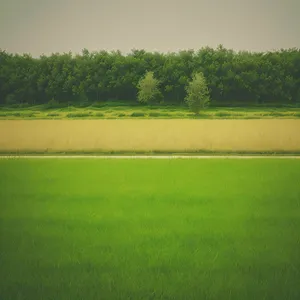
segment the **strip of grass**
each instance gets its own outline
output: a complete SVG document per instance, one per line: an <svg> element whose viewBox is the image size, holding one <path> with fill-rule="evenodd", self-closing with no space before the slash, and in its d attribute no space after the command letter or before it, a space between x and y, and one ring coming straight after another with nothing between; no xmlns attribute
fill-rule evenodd
<svg viewBox="0 0 300 300"><path fill-rule="evenodd" d="M0 160L0 239L0 291L1 299L75 299L252 299L300 299L300 267L299 244L300 220L300 160L228 160L224 159L208 160L175 160L171 161L127 160L29 160L16 159L12 160Z"/></svg>
<svg viewBox="0 0 300 300"><path fill-rule="evenodd" d="M32 118L36 117L36 114L32 112L24 111L26 112L21 111L23 112L0 112L0 117L19 117L23 118L30 117L28 118L32 117Z"/></svg>
<svg viewBox="0 0 300 300"><path fill-rule="evenodd" d="M185 107L159 106L125 106L123 105L119 106L103 105L99 107L90 106L86 107L76 107L72 106L53 109L45 108L45 106L39 106L20 108L12 108L2 107L0 111L0 119L16 119L29 118L44 119L53 118L54 114L56 119L80 118L85 119L105 118L109 119L114 118L159 118L170 119L179 118L183 119L190 118L215 119L244 119L287 118L291 119L300 118L300 108L272 108L264 107L258 108L252 107L246 108L242 107L238 108L236 107L232 108L228 107L224 108L219 108L211 107L208 109L201 112L200 115L196 116Z"/></svg>

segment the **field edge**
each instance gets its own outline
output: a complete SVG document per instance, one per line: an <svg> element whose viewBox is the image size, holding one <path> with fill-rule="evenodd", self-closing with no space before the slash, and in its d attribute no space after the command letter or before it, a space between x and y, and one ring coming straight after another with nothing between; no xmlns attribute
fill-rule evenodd
<svg viewBox="0 0 300 300"><path fill-rule="evenodd" d="M73 156L71 155L80 156L250 156L248 155L255 156L300 156L300 151L254 151L216 151L202 150L188 151L184 152L180 151L126 151L89 151L84 150L80 151L73 151L69 150L65 151L32 151L28 150L20 151L5 151L1 150L0 153L0 157L3 156Z"/></svg>

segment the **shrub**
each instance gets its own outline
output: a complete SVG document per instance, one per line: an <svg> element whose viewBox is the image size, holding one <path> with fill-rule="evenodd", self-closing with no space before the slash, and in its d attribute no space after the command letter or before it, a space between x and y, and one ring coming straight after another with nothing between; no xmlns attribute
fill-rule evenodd
<svg viewBox="0 0 300 300"><path fill-rule="evenodd" d="M19 105L19 103L17 103L9 105L10 108L20 108Z"/></svg>
<svg viewBox="0 0 300 300"><path fill-rule="evenodd" d="M127 115L123 113L121 113L117 115L119 116L117 117L125 117Z"/></svg>
<svg viewBox="0 0 300 300"><path fill-rule="evenodd" d="M281 112L274 111L270 113L270 116L285 116L285 114Z"/></svg>
<svg viewBox="0 0 300 300"><path fill-rule="evenodd" d="M28 103L20 103L19 105L18 103L18 108L26 108L30 106Z"/></svg>
<svg viewBox="0 0 300 300"><path fill-rule="evenodd" d="M220 117L224 117L231 116L231 113L225 112L219 111L221 112L216 112L215 115L216 116Z"/></svg>
<svg viewBox="0 0 300 300"><path fill-rule="evenodd" d="M58 101L57 101L53 98L48 102L47 107L48 108L56 108L60 107L60 105Z"/></svg>
<svg viewBox="0 0 300 300"><path fill-rule="evenodd" d="M22 117L35 117L35 114L31 112L24 112L20 114Z"/></svg>
<svg viewBox="0 0 300 300"><path fill-rule="evenodd" d="M258 116L252 115L254 116L245 116L244 119L260 119L260 117Z"/></svg>
<svg viewBox="0 0 300 300"><path fill-rule="evenodd" d="M105 115L101 112L98 112L94 115L98 117L103 117Z"/></svg>
<svg viewBox="0 0 300 300"><path fill-rule="evenodd" d="M96 108L101 108L106 105L100 102L93 102L91 105L91 107Z"/></svg>
<svg viewBox="0 0 300 300"><path fill-rule="evenodd" d="M48 113L47 116L52 117L56 117L61 115L58 113Z"/></svg>
<svg viewBox="0 0 300 300"><path fill-rule="evenodd" d="M151 117L159 117L161 114L158 112L150 112L149 115Z"/></svg>
<svg viewBox="0 0 300 300"><path fill-rule="evenodd" d="M145 113L141 112L133 112L131 115L131 117L144 117L145 115Z"/></svg>
<svg viewBox="0 0 300 300"><path fill-rule="evenodd" d="M170 116L170 114L165 112L150 112L149 115L151 117L162 117L167 116L165 117Z"/></svg>
<svg viewBox="0 0 300 300"><path fill-rule="evenodd" d="M87 117L91 115L91 113L79 112L75 112L77 113L68 113L66 116L69 118L76 118Z"/></svg>
<svg viewBox="0 0 300 300"><path fill-rule="evenodd" d="M3 116L8 116L19 117L35 117L35 114L32 112L8 112L10 113L5 113L5 115L3 113Z"/></svg>
<svg viewBox="0 0 300 300"><path fill-rule="evenodd" d="M90 104L86 99L85 101L81 101L79 104L79 107L84 108L89 106Z"/></svg>

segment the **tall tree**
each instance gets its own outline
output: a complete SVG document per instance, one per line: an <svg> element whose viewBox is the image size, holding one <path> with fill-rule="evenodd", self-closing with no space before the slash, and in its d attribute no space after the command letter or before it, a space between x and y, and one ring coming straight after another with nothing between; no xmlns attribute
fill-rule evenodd
<svg viewBox="0 0 300 300"><path fill-rule="evenodd" d="M153 102L161 100L161 93L159 89L159 82L158 80L154 78L154 76L153 72L147 72L145 76L139 81L138 86L138 98L139 102L144 103L153 103Z"/></svg>
<svg viewBox="0 0 300 300"><path fill-rule="evenodd" d="M185 99L191 111L195 113L195 114L199 114L200 110L202 110L209 106L210 99L209 92L205 78L203 74L204 73L199 72L199 73L194 74L192 80L187 84L186 89L187 95Z"/></svg>

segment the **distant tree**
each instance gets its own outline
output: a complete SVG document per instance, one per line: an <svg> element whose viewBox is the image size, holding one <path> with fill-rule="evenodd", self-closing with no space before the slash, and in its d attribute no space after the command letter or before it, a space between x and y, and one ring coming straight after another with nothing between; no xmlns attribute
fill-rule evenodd
<svg viewBox="0 0 300 300"><path fill-rule="evenodd" d="M200 110L201 110L205 108L209 105L210 101L209 91L207 85L205 78L203 74L204 73L199 72L194 74L192 79L188 84L186 87L187 96L186 96L185 100L189 107L191 111L195 113L195 114L199 114Z"/></svg>
<svg viewBox="0 0 300 300"><path fill-rule="evenodd" d="M149 103L162 100L162 95L159 89L159 82L158 80L154 78L154 73L152 72L147 72L145 76L141 78L137 85L138 89L138 101L142 103Z"/></svg>

